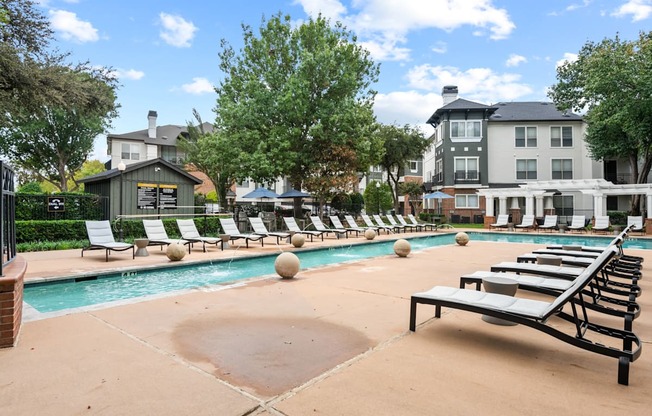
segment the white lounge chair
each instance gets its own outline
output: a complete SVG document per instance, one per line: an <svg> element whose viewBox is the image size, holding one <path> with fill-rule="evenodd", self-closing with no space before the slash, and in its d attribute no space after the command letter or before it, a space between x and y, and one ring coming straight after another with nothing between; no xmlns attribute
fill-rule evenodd
<svg viewBox="0 0 652 416"><path fill-rule="evenodd" d="M521 224L517 224L516 227L522 229L527 230L534 229L535 220L535 216L530 214L527 214L523 216Z"/></svg>
<svg viewBox="0 0 652 416"><path fill-rule="evenodd" d="M586 231L586 217L583 215L573 215L572 218L571 223L568 227L568 230L572 232L573 231L577 231L579 232Z"/></svg>
<svg viewBox="0 0 652 416"><path fill-rule="evenodd" d="M348 239L348 233L345 229L341 229L327 228L318 216L310 216L310 219L316 231L322 232L327 235L331 233L335 234L336 237L339 238L342 236L346 236Z"/></svg>
<svg viewBox="0 0 652 416"><path fill-rule="evenodd" d="M86 221L85 223L90 246L82 248L81 257L84 255L84 251L91 250L105 250L106 260L108 262L109 251L125 251L132 248L132 258L135 258L135 252L134 245L132 244L121 242L116 242L113 235L110 224L108 220L102 221Z"/></svg>
<svg viewBox="0 0 652 416"><path fill-rule="evenodd" d="M429 227L431 231L436 231L439 227L437 224L433 223L422 223L418 222L416 218L412 214L408 214L408 220L409 218L413 225L420 225L427 231Z"/></svg>
<svg viewBox="0 0 652 416"><path fill-rule="evenodd" d="M253 234L259 235L267 237L276 237L277 241L277 244L279 244L281 239L285 239L287 240L290 236L290 234L285 232L269 232L262 219L263 218L255 217L249 217L248 219L253 229Z"/></svg>
<svg viewBox="0 0 652 416"><path fill-rule="evenodd" d="M233 218L220 218L219 220L225 234L229 235L229 240L233 241L241 239L244 239L246 247L248 248L248 241L260 241L262 246L264 246L264 236L253 234L244 234L240 232Z"/></svg>
<svg viewBox="0 0 652 416"><path fill-rule="evenodd" d="M175 243L180 243L188 246L188 253L191 253L191 242L183 239L169 239L162 220L143 220L143 224L147 237L149 241L148 246L161 246L161 251L163 247Z"/></svg>
<svg viewBox="0 0 652 416"><path fill-rule="evenodd" d="M321 237L323 242L323 232L319 231L311 230L303 230L297 225L295 217L282 217L289 231L297 234L301 234L310 236L311 243L313 241L313 237L316 236Z"/></svg>
<svg viewBox="0 0 652 416"><path fill-rule="evenodd" d="M406 232L407 226L403 224L399 224L393 217L391 214L387 214L389 215L386 215L387 220L390 224L393 227L397 230L401 230L404 232Z"/></svg>
<svg viewBox="0 0 652 416"><path fill-rule="evenodd" d="M391 231L391 227L385 226L380 226L374 223L373 222L368 215L364 214L360 214L367 227L372 229L377 232L380 232L380 230L385 230L386 233L389 233Z"/></svg>
<svg viewBox="0 0 652 416"><path fill-rule="evenodd" d="M632 232L637 232L643 234L644 232L643 221L643 217L641 216L628 216L627 221L627 226L629 227L629 231Z"/></svg>
<svg viewBox="0 0 652 416"><path fill-rule="evenodd" d="M193 243L197 242L202 244L203 252L206 252L206 244L213 244L217 247L218 243L223 251L223 242L221 238L211 237L204 237L200 235L193 220L191 219L177 219L177 225L180 231L182 238Z"/></svg>
<svg viewBox="0 0 652 416"><path fill-rule="evenodd" d="M362 233L363 233L370 227L364 228L366 227L360 227L352 216L347 214L346 216L345 214L345 220L348 224L348 228L353 229L355 229ZM375 227L371 228L375 231L377 230L377 227Z"/></svg>
<svg viewBox="0 0 652 416"><path fill-rule="evenodd" d="M374 220L378 226L379 227L383 228L390 231L400 233L401 227L390 225L385 224L379 214L374 214L373 217Z"/></svg>
<svg viewBox="0 0 652 416"><path fill-rule="evenodd" d="M537 227L541 230L547 230L551 231L558 228L557 224L558 216L556 215L546 215L544 219L544 223L541 226Z"/></svg>
<svg viewBox="0 0 652 416"><path fill-rule="evenodd" d="M491 227L494 228L498 229L507 228L509 223L509 215L507 214L500 214L497 219L495 223L490 224Z"/></svg>
<svg viewBox="0 0 652 416"><path fill-rule="evenodd" d="M419 224L411 224L406 221L404 217L400 214L396 214L396 217L399 223L405 227L407 229L409 229L413 231L422 231L424 228L424 226Z"/></svg>
<svg viewBox="0 0 652 416"><path fill-rule="evenodd" d="M359 227L344 227L339 218L335 215L330 215L329 218L335 230L336 229L344 230L348 233L355 233L357 238L358 237L360 232L364 232L365 230Z"/></svg>
<svg viewBox="0 0 652 416"><path fill-rule="evenodd" d="M599 232L609 232L610 226L610 218L607 216L599 216L595 218L595 222L592 228L592 233Z"/></svg>

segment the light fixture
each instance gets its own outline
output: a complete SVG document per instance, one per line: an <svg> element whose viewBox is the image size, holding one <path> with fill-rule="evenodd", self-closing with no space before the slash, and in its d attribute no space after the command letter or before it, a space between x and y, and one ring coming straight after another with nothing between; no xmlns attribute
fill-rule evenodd
<svg viewBox="0 0 652 416"><path fill-rule="evenodd" d="M117 166L117 169L122 172L126 170L126 166L124 162L121 161Z"/></svg>

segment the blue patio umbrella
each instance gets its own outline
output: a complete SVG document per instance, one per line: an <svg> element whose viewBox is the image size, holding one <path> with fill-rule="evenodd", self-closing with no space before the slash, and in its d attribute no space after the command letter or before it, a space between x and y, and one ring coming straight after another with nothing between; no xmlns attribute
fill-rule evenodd
<svg viewBox="0 0 652 416"><path fill-rule="evenodd" d="M442 199L447 199L454 198L454 197L450 195L440 191L435 191L424 196L424 199L437 199L438 201L438 211L440 215L441 213L442 203Z"/></svg>
<svg viewBox="0 0 652 416"><path fill-rule="evenodd" d="M280 196L279 195L272 191L264 187L260 187L258 188L257 188L253 191L243 196L242 198L248 198L252 199L261 198L277 198Z"/></svg>
<svg viewBox="0 0 652 416"><path fill-rule="evenodd" d="M294 189L291 189L287 191L278 196L278 198L284 199L289 198L298 198L311 197L312 195L308 193Z"/></svg>

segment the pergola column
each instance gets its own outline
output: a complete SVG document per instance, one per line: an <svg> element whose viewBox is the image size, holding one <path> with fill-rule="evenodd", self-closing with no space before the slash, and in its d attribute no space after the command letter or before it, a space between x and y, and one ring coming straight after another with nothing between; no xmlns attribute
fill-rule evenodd
<svg viewBox="0 0 652 416"><path fill-rule="evenodd" d="M486 216L494 217L494 197L492 196L486 196L485 199L485 206Z"/></svg>
<svg viewBox="0 0 652 416"><path fill-rule="evenodd" d="M535 216L538 217L542 217L544 214L544 199L543 195L536 195L535 198Z"/></svg>
<svg viewBox="0 0 652 416"><path fill-rule="evenodd" d="M499 215L502 214L508 214L507 207L507 197L503 196L500 196L499 199Z"/></svg>

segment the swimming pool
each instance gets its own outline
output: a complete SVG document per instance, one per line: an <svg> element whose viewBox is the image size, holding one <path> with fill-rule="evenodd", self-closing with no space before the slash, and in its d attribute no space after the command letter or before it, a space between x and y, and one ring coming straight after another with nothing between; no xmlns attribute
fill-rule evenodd
<svg viewBox="0 0 652 416"><path fill-rule="evenodd" d="M143 271L126 272L121 274L76 278L53 282L25 284L24 301L39 313L53 312L111 302L222 284L231 284L240 280L267 275L274 274L274 261L278 253L266 256L215 261L203 264ZM295 251L300 260L302 269L393 254L393 241L365 243L302 251ZM518 243L583 245L607 245L613 237L588 237L580 235L558 235L550 236L538 234L510 233L469 232L470 240ZM417 237L409 239L413 251L444 245L454 244L454 233ZM644 239L629 239L624 244L625 248L652 249L652 240Z"/></svg>

